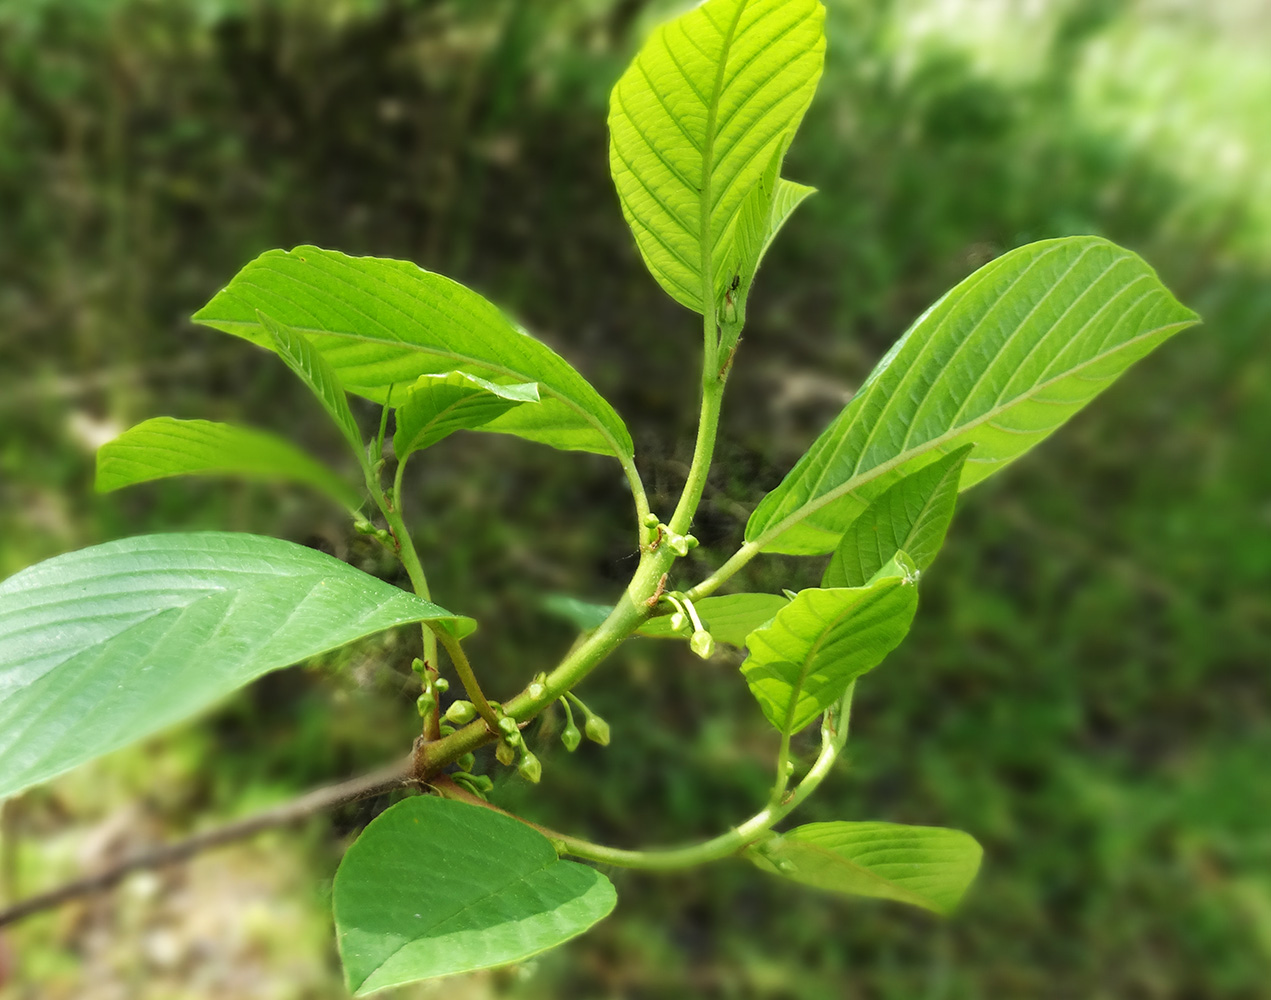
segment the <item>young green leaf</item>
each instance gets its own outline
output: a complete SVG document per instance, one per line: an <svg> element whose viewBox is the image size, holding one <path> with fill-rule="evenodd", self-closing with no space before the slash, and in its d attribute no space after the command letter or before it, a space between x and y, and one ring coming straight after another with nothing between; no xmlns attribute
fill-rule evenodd
<svg viewBox="0 0 1271 1000"><path fill-rule="evenodd" d="M97 455L96 491L109 492L140 483L181 475L232 475L251 479L298 482L318 488L354 512L363 503L357 491L333 472L285 440L260 430L203 420L180 420L166 416L145 420L99 448Z"/></svg>
<svg viewBox="0 0 1271 1000"><path fill-rule="evenodd" d="M749 211L771 227L773 197L781 160L811 100L825 60L824 9L819 0L711 0L655 30L616 85L610 98L610 164L622 209L650 272L671 296L690 309L705 313L731 284L744 256L757 264L762 251L739 254L735 235L743 204L770 170L767 188Z"/></svg>
<svg viewBox="0 0 1271 1000"><path fill-rule="evenodd" d="M876 498L848 529L826 568L821 585L826 588L865 586L899 550L906 552L919 570L925 570L934 560L942 545L954 512L962 467L972 446L966 445L896 482Z"/></svg>
<svg viewBox="0 0 1271 1000"><path fill-rule="evenodd" d="M416 451L429 447L458 430L481 428L507 411L524 403L538 403L540 399L536 383L498 385L464 372L454 372L420 376L396 411L396 428L393 439L395 453L399 461Z"/></svg>
<svg viewBox="0 0 1271 1000"><path fill-rule="evenodd" d="M967 833L946 828L910 826L881 822L830 822L808 824L762 842L745 854L759 869L817 888L852 895L888 899L921 907L943 915L954 909L977 874L982 855L981 846Z"/></svg>
<svg viewBox="0 0 1271 1000"><path fill-rule="evenodd" d="M1050 434L1135 362L1168 338L1198 321L1196 314L1179 304L1140 257L1098 237L1073 237L1034 243L997 258L947 293L890 350L851 401L774 491L768 494L752 514L746 530L746 541L767 551L807 555L833 551L848 526L880 492L900 478L970 442L976 445L961 474L960 489L965 489L1013 461Z"/></svg>
<svg viewBox="0 0 1271 1000"><path fill-rule="evenodd" d="M338 374L308 339L289 326L256 310L257 318L268 335L272 348L284 362L306 385L327 411L355 452L361 453L363 449L362 437L348 404L346 393Z"/></svg>
<svg viewBox="0 0 1271 1000"><path fill-rule="evenodd" d="M0 799L158 730L205 707L261 675L399 624L424 621L454 624L460 633L474 624L315 550L281 540L251 535L212 532L142 536L96 546L39 563L0 583Z"/></svg>
<svg viewBox="0 0 1271 1000"><path fill-rule="evenodd" d="M412 382L422 375L462 369L493 382L537 382L545 398L535 407L518 407L487 423L483 429L508 433L563 449L612 454L629 464L632 454L631 437L615 411L566 361L517 326L485 298L457 283L405 261L346 255L303 245L291 251L271 250L249 264L194 317L196 321L276 350L260 321L257 310L301 332L330 364L348 391L383 403L392 384Z"/></svg>
<svg viewBox="0 0 1271 1000"><path fill-rule="evenodd" d="M783 596L758 593L746 593L708 597L695 602L695 607L700 617L716 640L726 642L739 647L745 644L746 637L772 619L789 601ZM657 638L684 638L683 634L672 630L670 614L648 619L638 630L640 635Z"/></svg>
<svg viewBox="0 0 1271 1000"><path fill-rule="evenodd" d="M400 802L377 817L347 851L334 879L333 904L339 947L349 990L359 996L397 985L522 961L579 935L609 914L617 901L613 886L601 873L586 865L560 860L548 839L521 821L491 809L432 797L415 797Z"/></svg>
<svg viewBox="0 0 1271 1000"><path fill-rule="evenodd" d="M840 698L855 679L877 666L906 636L917 608L916 568L904 553L899 553L871 585L857 588L803 590L774 616L771 622L745 638L749 655L740 668L765 717L783 734L792 734L804 728Z"/></svg>

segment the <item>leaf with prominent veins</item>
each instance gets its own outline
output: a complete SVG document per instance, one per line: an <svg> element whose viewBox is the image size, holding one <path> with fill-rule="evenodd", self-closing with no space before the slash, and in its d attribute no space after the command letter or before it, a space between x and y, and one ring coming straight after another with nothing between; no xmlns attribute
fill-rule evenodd
<svg viewBox="0 0 1271 1000"><path fill-rule="evenodd" d="M707 312L745 264L734 244L734 231L745 200L772 168L762 205L752 211L764 224L773 224L779 163L811 100L822 71L824 56L824 9L818 0L712 0L655 30L615 87L610 101L610 162L622 209L650 272L673 298L694 311ZM777 228L801 198L792 198L801 185L782 190ZM773 229L752 240L745 257L756 267Z"/></svg>
<svg viewBox="0 0 1271 1000"><path fill-rule="evenodd" d="M91 547L37 564L0 583L0 799L187 717L261 675L394 626L421 621L452 625L457 635L471 631L473 623L313 549L277 539L244 534L207 532L143 536Z"/></svg>
<svg viewBox="0 0 1271 1000"><path fill-rule="evenodd" d="M470 289L407 261L354 256L302 245L289 252L273 249L248 264L193 319L275 351L277 347L259 320L261 313L305 336L350 392L384 403L393 385L414 382L419 376L462 369L499 384L537 382L544 398L536 407L518 407L490 421L485 427L563 449L612 454L629 467L633 452L631 437L617 413L575 369L556 353L509 320L497 307Z"/></svg>
<svg viewBox="0 0 1271 1000"><path fill-rule="evenodd" d="M363 502L357 491L329 469L287 441L261 430L204 420L179 420L167 416L144 421L103 445L97 452L97 472L95 486L98 492L109 492L133 485L171 477L189 475L225 475L257 480L296 482L314 486L355 512Z"/></svg>
<svg viewBox="0 0 1271 1000"><path fill-rule="evenodd" d="M832 551L848 526L880 492L904 476L968 444L976 445L961 473L960 488L965 489L1015 460L1050 434L1138 360L1174 334L1197 322L1197 315L1180 304L1139 256L1098 237L1073 237L1034 243L1006 254L971 275L932 306L890 350L844 410L819 437L777 488L766 496L749 519L745 535L751 549L804 555Z"/></svg>
<svg viewBox="0 0 1271 1000"><path fill-rule="evenodd" d="M442 374L420 376L396 411L396 428L393 439L395 454L399 461L416 451L428 448L458 430L481 429L506 412L525 403L538 403L540 399L536 383L498 385L470 374L456 371Z"/></svg>
<svg viewBox="0 0 1271 1000"><path fill-rule="evenodd" d="M865 587L802 590L767 623L745 639L750 654L741 667L747 683L768 720L783 734L797 733L838 701L853 681L879 664L906 636L917 608L916 568L904 553L898 553L871 584Z"/></svg>

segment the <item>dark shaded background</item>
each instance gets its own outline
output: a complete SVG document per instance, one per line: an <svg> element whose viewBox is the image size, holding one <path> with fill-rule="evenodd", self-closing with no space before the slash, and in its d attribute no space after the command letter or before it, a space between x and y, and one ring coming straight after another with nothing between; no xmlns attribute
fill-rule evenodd
<svg viewBox="0 0 1271 1000"><path fill-rule="evenodd" d="M725 411L720 454L696 528L700 574L737 544L745 519L909 322L947 287L998 253L1034 239L1094 231L1137 249L1207 322L1146 360L1037 452L966 496L909 641L860 687L849 761L800 818L879 818L963 827L986 845L986 867L962 911L946 923L890 905L824 897L728 863L667 878L616 873L620 910L593 933L529 967L400 991L406 997L1271 998L1271 475L1266 458L1271 424L1271 13L1259 0L871 0L830 0L830 66L786 172L817 187L765 262ZM61 551L141 531L214 527L282 534L391 577L395 572L331 508L294 490L209 481L164 483L102 498L91 493L93 447L148 415L241 419L287 433L342 462L319 410L275 359L184 319L257 252L303 242L412 260L470 283L510 310L574 362L628 419L655 510L670 510L686 470L694 430L698 326L643 273L606 174L605 97L648 24L675 5L609 0L0 0L0 575ZM385 760L414 735L408 633L267 678L200 722L81 770L6 805L0 835L0 892L21 896L120 853ZM382 801L203 858L185 870L137 877L115 895L29 921L0 937L2 997L341 997L327 895L342 848ZM471 650L495 693L515 690L567 648L572 632L540 608L546 592L610 599L633 567L627 495L615 464L491 435L458 435L427 454L413 474L414 525L438 601L483 622ZM614 745L565 757L547 720L538 738L547 776L537 792L498 774L497 801L555 825L630 846L709 835L749 814L766 793L773 742L728 657L704 664L674 646L631 643L581 691L614 725ZM819 579L820 561L769 557L751 564L737 588L805 587Z"/></svg>

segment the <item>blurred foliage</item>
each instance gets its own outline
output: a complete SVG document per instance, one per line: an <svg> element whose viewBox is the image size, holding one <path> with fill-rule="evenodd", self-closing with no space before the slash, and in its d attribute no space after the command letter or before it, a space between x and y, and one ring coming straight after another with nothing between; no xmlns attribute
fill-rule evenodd
<svg viewBox="0 0 1271 1000"><path fill-rule="evenodd" d="M946 924L882 904L821 898L728 863L668 878L618 873L619 913L592 934L526 968L402 994L543 997L1271 997L1271 739L1271 468L1264 457L1271 418L1271 129L1271 17L1257 0L830 0L830 66L787 171L822 192L797 213L765 265L725 410L721 454L696 529L702 570L739 539L744 519L909 322L951 284L1000 251L1042 237L1094 231L1137 249L1208 323L1148 360L1041 450L965 497L909 641L860 688L850 764L809 807L806 819L877 818L963 827L986 844L986 867L964 910ZM284 534L391 577L396 571L333 511L297 491L203 481L92 495L92 445L130 423L159 413L252 421L339 456L317 409L274 358L183 321L254 254L303 241L412 260L481 288L573 360L628 418L655 510L670 510L692 451L697 337L692 318L662 296L640 266L608 181L603 120L607 92L647 25L675 4L600 0L0 0L0 575L69 548L145 530L216 527ZM73 872L98 847L170 835L387 759L412 738L411 636L403 633L264 680L206 720L71 775L6 807L0 845L0 890L27 893ZM383 802L359 807L19 926L0 940L0 969L17 962L3 997L340 997L325 897L342 846ZM547 591L611 600L633 565L624 482L612 463L491 436L457 435L432 450L411 477L419 542L439 601L482 620L471 652L496 692L513 690L567 647L571 633L540 606ZM498 801L554 825L628 845L714 834L762 801L774 745L728 657L704 664L672 645L635 641L581 692L614 726L613 745L566 756L543 720L544 785L499 781ZM753 562L739 588L810 585L820 564L776 557Z"/></svg>

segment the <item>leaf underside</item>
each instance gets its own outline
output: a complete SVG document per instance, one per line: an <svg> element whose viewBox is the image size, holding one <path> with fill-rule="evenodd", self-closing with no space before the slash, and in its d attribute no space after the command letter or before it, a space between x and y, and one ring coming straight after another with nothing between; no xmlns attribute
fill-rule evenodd
<svg viewBox="0 0 1271 1000"><path fill-rule="evenodd" d="M463 370L499 384L537 382L545 398L535 407L518 407L484 425L483 429L513 434L559 448L612 454L627 462L632 456L632 439L615 411L562 357L518 327L485 298L453 281L401 260L351 256L310 246L300 246L290 251L272 250L252 261L194 317L196 321L271 349L276 349L261 324L258 311L306 337L329 364L347 390L383 404L392 385L414 383L421 375Z"/></svg>
<svg viewBox="0 0 1271 1000"><path fill-rule="evenodd" d="M947 914L957 905L978 871L983 851L971 836L961 831L936 827L908 826L882 822L830 822L807 824L762 843L747 853L747 858L764 871L820 889L852 895L888 899Z"/></svg>
<svg viewBox="0 0 1271 1000"><path fill-rule="evenodd" d="M396 410L396 427L393 439L395 455L400 461L416 451L430 447L457 431L481 428L513 408L526 403L538 404L539 396L536 383L502 386L463 372L451 372L442 374L420 376Z"/></svg>
<svg viewBox="0 0 1271 1000"><path fill-rule="evenodd" d="M183 475L228 475L257 480L295 482L316 487L353 511L362 504L358 492L316 460L282 438L255 429L203 420L178 420L167 416L143 421L101 447L97 454L96 490L107 493L132 485Z"/></svg>
<svg viewBox="0 0 1271 1000"><path fill-rule="evenodd" d="M333 902L340 952L349 988L358 996L410 982L518 962L556 946L588 929L612 910L617 899L611 882L592 867L559 859L547 838L522 822L494 810L434 797L416 797L400 802L376 818L348 850L334 879Z"/></svg>
<svg viewBox="0 0 1271 1000"><path fill-rule="evenodd" d="M772 553L815 554L833 551L848 526L881 491L905 475L965 445L975 444L959 479L963 490L1014 461L1060 426L1131 365L1168 338L1198 321L1194 313L1179 304L1140 257L1098 237L1074 237L1035 243L999 257L954 288L924 314L883 359L845 409L820 436L782 482L758 506L747 523L746 540Z"/></svg>
<svg viewBox="0 0 1271 1000"><path fill-rule="evenodd" d="M0 583L0 799L156 731L203 708L259 676L396 625L422 621L453 622L459 631L470 630L472 623L315 550L277 539L251 535L212 532L141 536L84 549L37 564Z"/></svg>

